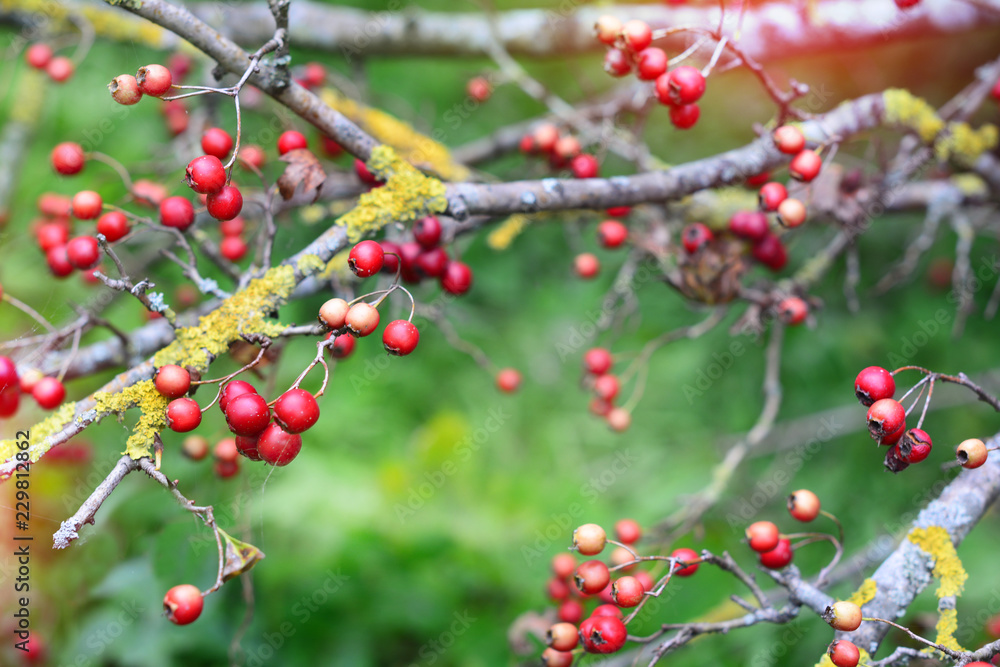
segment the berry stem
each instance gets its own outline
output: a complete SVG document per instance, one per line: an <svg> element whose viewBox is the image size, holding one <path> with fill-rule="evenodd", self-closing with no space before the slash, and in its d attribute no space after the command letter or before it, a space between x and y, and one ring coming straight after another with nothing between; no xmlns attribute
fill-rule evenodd
<svg viewBox="0 0 1000 667"><path fill-rule="evenodd" d="M929 375L928 391L921 414L917 423L916 428L921 428L930 404L933 392L936 375Z"/></svg>
<svg viewBox="0 0 1000 667"><path fill-rule="evenodd" d="M50 322L34 309L27 304L12 296L5 292L2 296L2 300L10 304L28 315L42 326L50 333L56 333L56 328Z"/></svg>
<svg viewBox="0 0 1000 667"><path fill-rule="evenodd" d="M121 163L110 156L97 151L92 151L85 154L85 158L99 161L111 167L119 175L127 189L131 192L134 186L133 182L127 169ZM107 205L106 208L116 208Z"/></svg>
<svg viewBox="0 0 1000 667"><path fill-rule="evenodd" d="M937 643L933 642L918 635L907 628L892 621L876 617L863 617L861 621L868 621L885 623L908 634L911 638L934 648L954 659L959 660L967 657L967 655Z"/></svg>

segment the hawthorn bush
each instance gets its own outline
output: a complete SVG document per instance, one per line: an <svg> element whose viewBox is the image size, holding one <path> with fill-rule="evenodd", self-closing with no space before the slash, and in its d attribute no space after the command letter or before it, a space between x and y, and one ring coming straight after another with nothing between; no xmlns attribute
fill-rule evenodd
<svg viewBox="0 0 1000 667"><path fill-rule="evenodd" d="M606 664L822 664L987 663L1000 653L1000 609L990 506L1000 492L993 318L1000 303L997 254L999 14L991 4L959 0L771 2L500 6L460 14L448 3L351 7L307 2L58 4L13 0L0 7L8 49L0 137L1 257L0 474L4 479L3 664Z"/></svg>

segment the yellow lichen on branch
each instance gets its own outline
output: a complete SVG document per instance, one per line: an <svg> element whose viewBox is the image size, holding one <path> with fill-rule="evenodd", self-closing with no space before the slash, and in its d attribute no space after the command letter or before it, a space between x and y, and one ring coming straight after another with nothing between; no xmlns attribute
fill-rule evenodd
<svg viewBox="0 0 1000 667"><path fill-rule="evenodd" d="M951 160L966 166L973 164L983 152L991 150L998 145L998 128L991 124L985 124L976 130L964 122L945 122L928 102L902 89L888 89L883 94L886 120L890 123L901 125L916 131L924 142L932 145L937 158L942 161Z"/></svg>
<svg viewBox="0 0 1000 667"><path fill-rule="evenodd" d="M419 168L427 169L447 180L458 181L468 180L470 173L469 169L453 160L449 150L441 143L416 131L412 126L380 110L371 108L352 100L330 88L325 88L320 93L321 100L331 108L341 113L359 126L380 142L393 148L406 160Z"/></svg>
<svg viewBox="0 0 1000 667"><path fill-rule="evenodd" d="M157 391L152 380L144 380L127 387L121 391L113 393L99 392L94 395L97 411L101 414L116 414L122 417L126 410L137 406L140 410L140 415L137 423L127 441L125 453L135 459L150 455L154 436L166 427L166 410L169 400Z"/></svg>
<svg viewBox="0 0 1000 667"><path fill-rule="evenodd" d="M957 610L953 608L940 610L940 616L936 628L937 635L934 641L941 645L956 651L962 651L966 650L957 642L954 635L958 628L957 617ZM928 647L927 651L931 652L935 650Z"/></svg>
<svg viewBox="0 0 1000 667"><path fill-rule="evenodd" d="M92 26L96 36L126 42L139 42L155 48L162 48L175 45L172 34L151 22L138 19L128 14L109 8L98 5L88 5L80 3L67 4L45 0L0 0L0 10L26 12L45 17L49 21L48 28L55 32L62 30L69 31L77 31L70 19L71 13L77 13ZM168 37L171 43L166 43Z"/></svg>
<svg viewBox="0 0 1000 667"><path fill-rule="evenodd" d="M872 579L868 577L862 584L847 600L859 606L862 606L876 597L877 590L876 582Z"/></svg>
<svg viewBox="0 0 1000 667"><path fill-rule="evenodd" d="M389 146L377 146L366 166L386 184L361 196L356 207L337 220L337 224L346 228L348 238L353 244L370 232L374 232L393 222L406 223L431 214L444 212L447 207L444 185L439 180L426 176L404 160L400 159Z"/></svg>
<svg viewBox="0 0 1000 667"><path fill-rule="evenodd" d="M933 526L926 528L914 528L908 535L909 541L931 556L935 562L932 574L939 582L936 594L938 598L960 595L968 576L958 556L950 537L944 528L937 526Z"/></svg>
<svg viewBox="0 0 1000 667"><path fill-rule="evenodd" d="M18 122L33 128L43 116L44 98L47 89L48 77L36 70L30 69L24 69L14 97L19 101L10 107L10 122Z"/></svg>
<svg viewBox="0 0 1000 667"><path fill-rule="evenodd" d="M492 230L487 237L487 245L494 250L506 250L510 245L520 234L531 221L530 217L524 214L514 214L509 217Z"/></svg>
<svg viewBox="0 0 1000 667"><path fill-rule="evenodd" d="M37 462L52 446L46 442L49 437L61 431L71 423L76 410L76 403L70 402L62 405L44 420L24 431L29 435L26 439L29 445L27 450L19 450L17 439L0 440L0 462L7 462L14 458L19 451L27 451L31 463Z"/></svg>

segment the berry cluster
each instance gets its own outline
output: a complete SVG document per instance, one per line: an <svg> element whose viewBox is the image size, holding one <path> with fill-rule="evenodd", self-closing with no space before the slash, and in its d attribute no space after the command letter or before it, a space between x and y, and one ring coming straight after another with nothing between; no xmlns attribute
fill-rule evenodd
<svg viewBox="0 0 1000 667"><path fill-rule="evenodd" d="M871 366L862 370L855 379L855 394L860 403L868 408L866 419L869 435L881 445L890 447L885 456L885 467L896 474L911 465L923 461L931 454L932 440L928 433L921 428L926 409L926 405L916 426L908 429L906 425L907 415L920 399L920 394L908 411L900 401L919 387L922 395L924 383L932 382L937 375L914 367L905 367L892 372L878 366ZM978 468L986 462L989 451L983 441L973 437L960 443L956 449L956 458L961 465L968 469ZM896 390L895 375L904 370L922 370L926 376L913 387L898 401L893 398ZM927 402L931 398L928 391Z"/></svg>
<svg viewBox="0 0 1000 667"><path fill-rule="evenodd" d="M623 432L628 429L631 423L631 411L615 405L621 386L619 377L611 372L613 365L613 358L610 351L605 348L596 347L587 350L583 358L583 366L585 373L585 385L589 387L594 395L590 403L590 410L594 415L604 418L611 429L617 432Z"/></svg>
<svg viewBox="0 0 1000 667"><path fill-rule="evenodd" d="M362 277L382 271L389 274L398 274L404 282L414 284L428 278L436 278L445 292L456 296L464 294L471 288L473 277L472 269L465 263L451 257L441 244L443 239L443 230L440 220L435 216L427 216L416 221L412 228L412 240L401 243L385 240L380 243L384 261L380 261L378 270L369 268L365 274L357 273Z"/></svg>
<svg viewBox="0 0 1000 667"><path fill-rule="evenodd" d="M31 45L25 50L25 61L31 67L43 71L56 83L63 83L73 76L75 65L71 59L65 56L56 56L50 45L39 42Z"/></svg>
<svg viewBox="0 0 1000 667"><path fill-rule="evenodd" d="M609 47L605 55L604 70L613 77L622 77L635 72L639 80L654 82L655 94L660 103L668 107L671 124L680 129L689 129L696 124L700 116L700 108L697 103L705 92L706 83L705 76L694 67L683 65L669 70L669 59L665 51L651 45L655 36L649 25L640 20L630 20L624 23L612 15L600 16L595 24L595 32L598 40Z"/></svg>
<svg viewBox="0 0 1000 667"><path fill-rule="evenodd" d="M65 388L61 380L55 377L45 376L35 370L31 370L19 375L13 360L5 356L0 356L0 418L8 418L15 415L20 405L20 394L30 394L41 408L51 411L61 405L65 397Z"/></svg>
<svg viewBox="0 0 1000 667"><path fill-rule="evenodd" d="M551 168L555 170L569 168L577 179L598 177L600 165L595 155L584 153L579 139L569 134L561 135L559 128L551 123L543 123L535 128L532 132L523 136L520 142L520 151L526 155L537 155L546 157Z"/></svg>

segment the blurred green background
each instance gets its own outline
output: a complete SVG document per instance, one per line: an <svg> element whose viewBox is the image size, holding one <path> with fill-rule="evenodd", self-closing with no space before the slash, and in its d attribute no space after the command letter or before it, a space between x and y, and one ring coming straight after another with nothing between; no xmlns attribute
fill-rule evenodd
<svg viewBox="0 0 1000 667"><path fill-rule="evenodd" d="M161 596L176 583L210 586L217 566L211 533L177 506L160 487L139 475L129 476L67 551L48 551L50 535L81 503L122 452L129 428L110 419L83 434L93 454L85 464L44 459L33 471L33 626L49 643L51 665L219 665L234 657L240 665L506 665L535 659L510 652L507 631L520 614L548 609L544 592L550 557L569 546L573 526L630 517L649 527L683 506L686 497L705 486L727 445L752 425L761 407L762 343L743 338L748 351L692 402L684 393L732 342L723 325L699 340L676 343L652 356L647 390L627 434L614 434L587 412L588 395L580 386L580 356L591 344L607 344L624 358L659 333L705 317L658 281L636 285L641 317L620 337L585 337L624 254L595 249L596 214L530 227L505 253L488 249L483 232L456 243L476 274L473 291L447 306L448 317L462 337L482 347L498 366L518 367L526 379L517 395L500 395L492 378L427 324L414 356L388 359L377 340L361 340L353 357L337 366L317 425L305 435L302 455L290 466L275 470L245 462L238 478L218 480L209 460L194 463L179 455L180 436L167 432L163 468L193 500L214 505L220 525L268 554L246 582L233 581L208 599L201 620L176 628L160 617ZM877 298L866 292L918 232L920 215L893 215L879 219L861 241L861 310L846 311L843 262L812 292L826 302L813 327L787 331L781 377L786 392L778 422L798 421L795 433L780 428L739 472L705 522L675 545L730 551L749 569L755 560L739 541L744 524L765 517L792 531L782 498L793 489L808 487L845 523L848 555L869 551L926 502L926 491L955 473L939 469L954 442L996 432L1000 419L953 387L940 387L935 397L954 406L931 411L926 426L937 446L931 460L895 477L882 470L881 455L862 431L864 414L853 398L852 380L863 365L890 365L890 354L939 371L983 374L997 368L996 324L981 317L997 276L989 269L962 339L949 336L955 308L947 290L926 280L926 268L954 256L955 234L945 228L908 285ZM73 317L66 301L85 304L101 291L74 276L54 286L29 230L39 193L97 189L111 202L124 193L114 174L96 163L74 180L52 176L47 153L59 141L100 138L95 147L183 195L182 168L190 154L168 134L153 100L127 109L113 105L104 84L115 75L167 57L140 44L99 41L70 83L46 88L41 122L20 170L20 186L0 243L2 287L58 323ZM831 92L829 104L891 86L905 87L939 105L969 81L974 67L997 55L995 33L877 47L769 65L780 81L789 75ZM455 130L443 115L465 101L465 81L494 67L486 59L372 59L364 67L369 101L428 131L442 127L451 146L544 111L512 85L501 86ZM754 80L739 71L710 78L700 123L687 133L672 129L662 108L654 111L645 136L658 156L673 164L710 155L753 139L752 123L768 121L773 106ZM832 636L823 622L806 612L788 627L763 626L697 641L668 658L673 664L813 664ZM976 583L959 602L959 640L969 645L983 640L982 613L1000 610L1000 581L994 568L997 519L991 514L958 551ZM725 574L704 568L695 578L671 585L671 595L633 631L729 612L727 596L744 592ZM596 55L523 64L570 102L612 85ZM281 219L276 251L281 258L301 248L323 228L292 214ZM313 342L299 339L286 347L275 387L287 386L315 352ZM22 102L13 92L26 69L19 57L0 69L0 123ZM597 252L604 266L598 279L585 283L571 277L572 256L579 246ZM793 268L829 239L830 229L803 227L792 247ZM145 322L138 303L118 298L104 316L126 330ZM281 309L282 322L307 323L329 294L320 294ZM502 179L545 173L516 155L491 168ZM0 330L6 339L29 334L33 323L5 305ZM818 544L795 555L799 566L813 573L829 558L829 548ZM249 137L260 136L275 114L267 102L244 119ZM980 238L971 257L976 270L996 262L996 240ZM868 138L842 146L842 159L852 166L873 155ZM355 79L335 55L292 50L295 62L319 61ZM233 110L223 101L202 99L214 123L232 129ZM89 394L113 374L70 382L70 400ZM43 417L29 406L3 425L4 436ZM169 295L180 274L162 262L149 270ZM200 433L224 437L222 414L212 409ZM923 339L916 334L941 310L949 324ZM416 288L417 299L432 302L441 292L435 284ZM907 620L936 608L928 591ZM222 359L211 368L215 378L239 366ZM855 577L832 591L844 597L861 581ZM996 105L987 104L979 119L997 121ZM1 596L7 601L11 586L8 561ZM279 173L272 141L268 175ZM9 26L0 29L4 42L17 36ZM829 420L823 412L854 404ZM455 8L443 0L421 7ZM648 545L651 554L674 546Z"/></svg>

